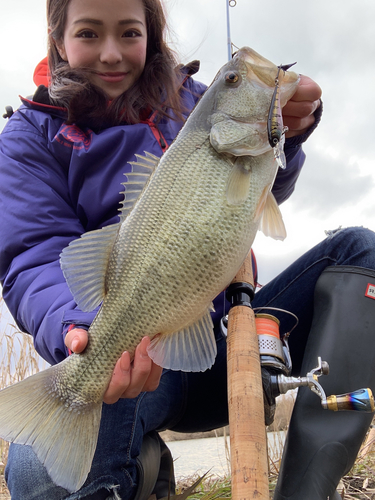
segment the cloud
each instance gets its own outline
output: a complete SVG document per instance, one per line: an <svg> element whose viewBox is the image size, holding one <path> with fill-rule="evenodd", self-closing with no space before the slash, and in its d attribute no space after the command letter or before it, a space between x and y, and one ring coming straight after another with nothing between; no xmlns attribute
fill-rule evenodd
<svg viewBox="0 0 375 500"><path fill-rule="evenodd" d="M291 198L290 202L296 209L312 214L317 218L323 219L327 218L327 214L331 214L338 210L350 207L354 209L360 200L373 192L374 188L374 178L370 175L360 175L358 164L349 164L348 158L342 157L341 155L334 158L327 152L309 149L306 163L302 171L294 194Z"/></svg>
<svg viewBox="0 0 375 500"><path fill-rule="evenodd" d="M281 254L268 255L261 252L255 251L258 267L258 280L260 285L264 285L266 284L283 271L299 257L301 256L298 250L295 250L285 255Z"/></svg>

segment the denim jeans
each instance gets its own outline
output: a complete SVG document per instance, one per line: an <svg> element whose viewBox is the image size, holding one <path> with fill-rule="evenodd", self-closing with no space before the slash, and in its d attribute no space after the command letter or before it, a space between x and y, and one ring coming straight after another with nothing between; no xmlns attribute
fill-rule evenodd
<svg viewBox="0 0 375 500"><path fill-rule="evenodd" d="M135 399L124 399L113 405L104 404L98 443L91 470L86 482L79 492L71 494L52 483L46 471L29 446L11 444L6 471L6 478L13 500L96 499L130 499L134 497L137 487L137 477L136 458L140 451L144 434L152 430L172 429L181 432L198 432L220 427L228 424L226 368L226 344L218 325L220 317L226 310L225 300L222 295L215 301L216 311L214 318L218 352L214 366L203 373L187 373L164 370L158 389L151 393L142 393ZM254 308L267 306L285 309L295 314L299 319L298 325L291 334L289 341L293 364L293 375L299 375L313 314L313 295L316 281L327 266L346 265L375 269L375 233L359 227L338 230L329 234L327 238L301 257L277 277L257 292L252 304ZM272 311L281 321L285 332L290 330L296 321L291 316Z"/></svg>

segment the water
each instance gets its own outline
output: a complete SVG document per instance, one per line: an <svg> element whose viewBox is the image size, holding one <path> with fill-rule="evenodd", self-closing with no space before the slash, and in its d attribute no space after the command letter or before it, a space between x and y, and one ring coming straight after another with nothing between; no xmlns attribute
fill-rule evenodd
<svg viewBox="0 0 375 500"><path fill-rule="evenodd" d="M221 477L228 475L230 471L229 460L229 436L225 437L218 437L167 442L167 444L171 451L174 460L175 476L180 479L186 477L190 477L197 474L202 475L210 470L210 475ZM281 456L282 449L285 438L285 432L280 432L274 433L268 433L268 450L269 456L272 461L277 461Z"/></svg>

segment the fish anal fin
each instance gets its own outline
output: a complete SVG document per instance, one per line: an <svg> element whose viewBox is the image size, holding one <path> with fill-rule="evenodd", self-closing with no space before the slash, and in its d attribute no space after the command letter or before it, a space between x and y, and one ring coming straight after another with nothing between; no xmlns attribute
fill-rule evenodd
<svg viewBox="0 0 375 500"><path fill-rule="evenodd" d="M217 353L212 320L209 308L200 319L194 323L172 334L157 335L152 340L148 350L149 355L154 362L160 366L168 369L189 372L197 372L204 371L213 365Z"/></svg>
<svg viewBox="0 0 375 500"><path fill-rule="evenodd" d="M267 190L267 196L261 201L265 204L261 214L261 220L259 225L259 229L267 236L269 236L277 240L284 240L286 236L286 231L284 223L281 212L274 196L270 190Z"/></svg>
<svg viewBox="0 0 375 500"><path fill-rule="evenodd" d="M109 260L119 229L119 224L114 224L101 229L85 233L79 238L71 242L62 252L60 256L60 264L65 278L77 304L82 311L91 311L97 307L102 301L106 293L105 284L106 273Z"/></svg>

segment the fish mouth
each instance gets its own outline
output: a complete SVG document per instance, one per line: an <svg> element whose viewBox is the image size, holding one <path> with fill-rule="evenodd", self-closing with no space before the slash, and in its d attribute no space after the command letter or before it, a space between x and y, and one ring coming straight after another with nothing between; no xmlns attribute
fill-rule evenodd
<svg viewBox="0 0 375 500"><path fill-rule="evenodd" d="M281 92L281 106L284 106L286 103L294 93L300 78L298 74L292 71L279 71L279 67L256 52L256 51L249 47L243 47L236 52L233 58L234 61L238 61L239 64L243 63L246 66L247 72L246 78L250 81L256 81L259 85L274 88L275 86L275 80L279 72L278 80L279 80Z"/></svg>

